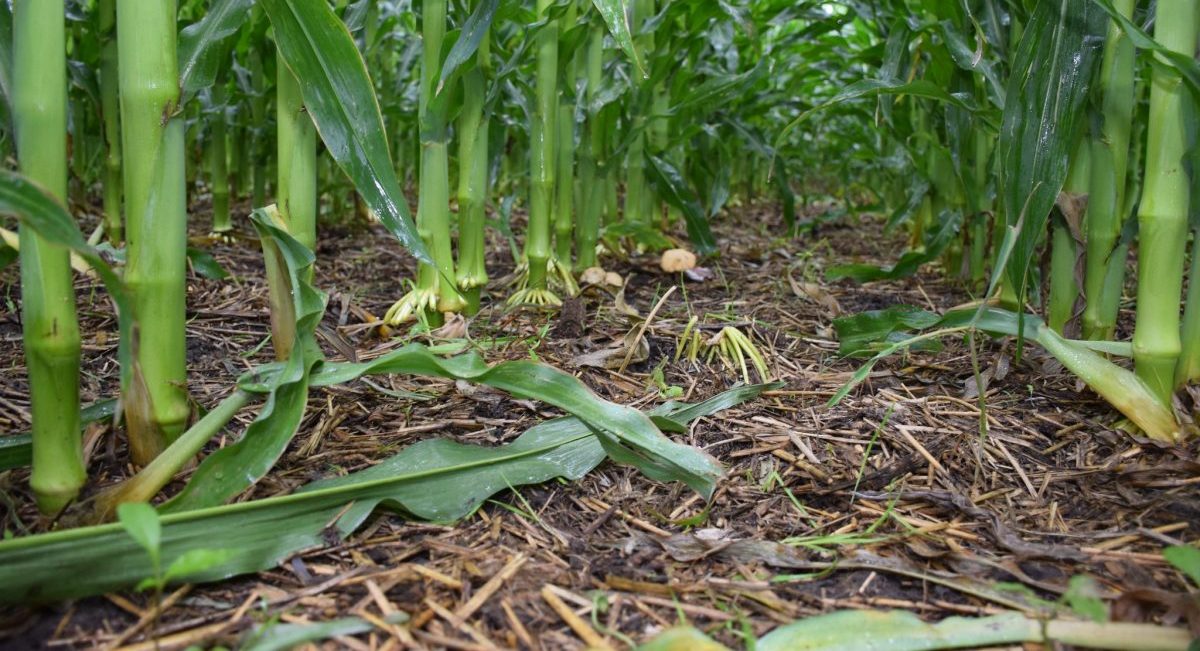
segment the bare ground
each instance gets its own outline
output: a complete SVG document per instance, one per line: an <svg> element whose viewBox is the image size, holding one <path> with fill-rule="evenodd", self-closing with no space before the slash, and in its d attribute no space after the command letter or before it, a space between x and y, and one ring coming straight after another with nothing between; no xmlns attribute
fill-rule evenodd
<svg viewBox="0 0 1200 651"><path fill-rule="evenodd" d="M712 325L732 322L752 331L785 388L695 424L681 440L708 451L727 466L727 476L710 505L680 485L656 484L628 468L606 463L580 482L550 484L502 494L454 527L419 523L380 513L346 543L313 550L258 575L178 589L155 624L147 623L151 599L127 592L48 608L0 610L0 648L87 648L103 645L179 648L192 644L231 646L261 621L315 622L353 614L374 620L398 610L411 615L410 624L329 642L327 648L581 648L597 638L622 649L684 619L732 645L796 618L843 608L901 608L929 618L986 613L1061 599L1072 576L1092 576L1118 620L1199 624L1198 609L1180 576L1161 560L1162 547L1200 535L1198 446L1163 448L1113 429L1118 415L1035 349L1016 362L1012 342L982 342L977 363L987 377L984 436L970 350L964 341L886 361L841 405L824 406L859 363L838 358L833 317L902 303L943 310L970 297L935 268L907 280L859 285L823 282L823 268L842 261L893 261L902 244L869 218L830 226L796 240L781 240L778 213L768 204L737 208L717 226L723 254L707 263L715 278L687 283L666 300L646 331L648 358L621 370L573 366L572 359L620 340L634 325L609 294L594 289L562 317L505 309L500 298L468 325L473 339L515 334L516 341L488 353L489 360L535 357L574 372L607 399L647 407L663 399L652 372L694 402L731 386L739 377L720 365L674 361L675 341L691 313ZM555 410L527 402L464 390L451 382L398 376L375 381L389 389L429 394L431 401L397 400L362 382L313 392L305 422L276 471L240 499L282 494L317 477L363 468L416 441L437 436L483 445L508 441ZM234 278L222 281L192 277L189 298L189 388L196 402L210 407L231 390L237 376L269 357L266 287L256 243L206 244ZM317 281L332 296L321 335L329 359L373 356L399 345L365 322L395 301L412 267L410 258L381 231L323 231ZM85 340L85 402L114 394L117 381L115 321L98 285L80 279L80 313ZM15 266L0 271L6 301L0 328L0 432L28 429ZM653 257L635 256L608 264L628 279L625 301L645 315L678 279L660 272ZM23 470L0 474L0 524L17 536L51 527L35 513ZM99 425L87 431L93 486L110 484L129 473L120 436ZM495 278L513 267L505 241L491 247ZM247 408L223 436L237 436L255 413Z"/></svg>

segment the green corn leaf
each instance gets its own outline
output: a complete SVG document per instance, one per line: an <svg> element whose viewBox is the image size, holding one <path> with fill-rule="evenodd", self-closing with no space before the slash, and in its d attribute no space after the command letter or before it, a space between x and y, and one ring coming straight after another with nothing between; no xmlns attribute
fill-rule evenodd
<svg viewBox="0 0 1200 651"><path fill-rule="evenodd" d="M75 252L96 272L117 307L119 334L119 358L122 386L126 386L132 368L131 351L131 338L134 330L133 309L131 297L119 274L103 259L95 247L89 245L68 210L54 197L34 182L13 171L0 169L0 214L16 215L22 227L29 227L46 240Z"/></svg>
<svg viewBox="0 0 1200 651"><path fill-rule="evenodd" d="M329 153L351 180L366 203L391 233L418 259L429 264L434 262L414 227L408 206L391 162L387 137L377 99L364 62L349 32L325 0L259 0L274 28L277 47L286 64L300 82L304 103Z"/></svg>
<svg viewBox="0 0 1200 651"><path fill-rule="evenodd" d="M913 306L897 305L883 310L869 311L834 319L833 325L838 337L839 345L839 355L851 355L867 350L871 345L888 339L893 333L927 329L936 326L942 319L939 315Z"/></svg>
<svg viewBox="0 0 1200 651"><path fill-rule="evenodd" d="M731 99L744 92L755 83L766 76L769 67L763 59L753 68L743 73L730 75L721 75L705 81L689 92L674 106L668 110L668 115L675 115L694 108L703 107L713 108L725 105Z"/></svg>
<svg viewBox="0 0 1200 651"><path fill-rule="evenodd" d="M948 104L976 114L984 124L991 126L992 120L986 111L981 111L968 96L949 93L940 86L928 80L919 79L909 82L899 79L867 79L850 84L831 99L803 112L784 127L775 138L775 147L781 146L788 134L816 113L852 100L869 97L896 95L906 95L930 99Z"/></svg>
<svg viewBox="0 0 1200 651"><path fill-rule="evenodd" d="M1185 574L1192 581L1193 585L1200 587L1200 549L1188 546L1170 546L1163 550L1163 557L1173 566Z"/></svg>
<svg viewBox="0 0 1200 651"><path fill-rule="evenodd" d="M8 3L4 2L0 4L0 92L3 96L6 107L11 105L12 46L12 14ZM5 113L9 113L6 108Z"/></svg>
<svg viewBox="0 0 1200 651"><path fill-rule="evenodd" d="M189 96L213 84L221 71L230 67L229 48L231 39L245 22L255 0L215 0L201 19L180 31L178 47L180 86L185 96Z"/></svg>
<svg viewBox="0 0 1200 651"><path fill-rule="evenodd" d="M371 469L304 488L295 494L161 516L161 559L168 567L190 551L218 547L229 554L221 563L197 572L189 581L212 581L269 568L295 553L333 543L358 528L376 505L385 503L411 514L425 513L438 518L470 513L495 492L561 477L578 480L604 459L605 450L594 430L576 417L565 417L538 424L507 445L489 448L428 439L404 450L385 463L392 473ZM141 548L117 522L0 541L0 603L41 603L108 592L134 585L146 576L146 560ZM759 385L734 389L695 406L672 402L649 412L683 424L739 403L777 385ZM484 496L481 484L493 491Z"/></svg>
<svg viewBox="0 0 1200 651"><path fill-rule="evenodd" d="M163 506L164 512L173 513L222 505L265 475L280 457L300 425L310 386L339 385L372 374L403 373L471 381L500 389L519 397L543 401L576 415L596 431L609 455L619 462L634 465L649 476L660 481L681 480L708 498L722 470L715 460L693 448L669 441L641 412L600 399L572 375L529 361L509 361L489 367L475 352L448 359L439 358L423 345L411 344L372 361L356 364L323 363L313 334L326 305L326 296L307 283L314 256L290 235L272 223L269 211L259 209L251 216L265 248L285 264L291 285L301 289L292 293L294 312L297 316L297 340L293 354L286 362L267 366L244 377L238 384L245 391L268 394L265 406L241 440L207 456L182 492Z"/></svg>
<svg viewBox="0 0 1200 651"><path fill-rule="evenodd" d="M986 79L991 96L998 108L1003 109L1005 102L1005 88L996 70L992 59L983 55L982 51L976 51L969 47L964 36L951 21L945 20L938 24L939 31L948 52L956 65L968 72L980 74ZM980 33L979 38L984 38Z"/></svg>
<svg viewBox="0 0 1200 651"><path fill-rule="evenodd" d="M958 233L962 222L962 214L956 211L944 216L941 227L933 233L931 238L922 250L911 250L904 253L896 263L888 267L864 264L847 264L830 266L826 272L826 278L831 281L847 278L860 282L870 282L887 279L893 280L908 277L916 273L921 266L938 258L954 240Z"/></svg>
<svg viewBox="0 0 1200 651"><path fill-rule="evenodd" d="M1019 235L1007 267L1007 279L1020 300L1024 299L1030 268L1034 261L1036 248L1043 237L1049 214L1066 179L1069 158L1085 121L1086 112L1084 108L1105 28L1103 12L1093 3L1068 0L1053 0L1038 3L1025 29L1016 54L1006 93L1007 97L997 152L1000 163L999 189L1006 221L1011 226L1020 224Z"/></svg>
<svg viewBox="0 0 1200 651"><path fill-rule="evenodd" d="M209 252L199 249L189 247L186 252L187 258L192 267L198 275L204 278L215 280L223 280L229 278L229 274Z"/></svg>
<svg viewBox="0 0 1200 651"><path fill-rule="evenodd" d="M722 471L719 464L709 456L693 448L673 442L662 435L649 418L637 411L599 398L574 376L542 364L521 360L487 366L477 354L470 353L447 359L438 358L423 346L412 344L370 362L355 364L323 364L313 375L313 385L340 384L370 373L405 373L466 380L500 389L517 397L539 400L560 408L579 418L592 429L609 455L617 462L631 465L657 481L682 481L705 497L710 496Z"/></svg>
<svg viewBox="0 0 1200 651"><path fill-rule="evenodd" d="M962 648L976 648L1029 641L1042 641L1041 623L1015 612L984 618L951 617L936 624L927 624L913 614L905 611L842 611L825 615L808 618L778 628L759 640L756 646L757 651L840 651L848 649L871 649L877 651L914 651Z"/></svg>
<svg viewBox="0 0 1200 651"><path fill-rule="evenodd" d="M1062 601L1066 603L1070 609L1080 616L1095 622L1104 622L1109 620L1109 610L1103 598L1102 593L1095 579L1085 575L1077 575L1070 578L1067 591L1062 595Z"/></svg>
<svg viewBox="0 0 1200 651"><path fill-rule="evenodd" d="M935 623L926 623L911 612L855 610L837 612L805 619L780 627L758 640L754 648L758 651L842 651L854 649L877 651L930 651L1001 646L1024 643L1049 644L1056 642L1079 647L1128 651L1172 650L1183 651L1188 648L1190 636L1187 630L1146 624L1084 622L1058 619L1040 620L1015 611L986 617L950 617Z"/></svg>
<svg viewBox="0 0 1200 651"><path fill-rule="evenodd" d="M164 582L172 582L196 575L218 566L227 561L233 553L227 549L202 549L192 549L176 558L165 571L163 578Z"/></svg>
<svg viewBox="0 0 1200 651"><path fill-rule="evenodd" d="M1110 0L1092 0L1118 24L1136 48L1154 53L1166 60L1154 59L1155 63L1164 63L1174 69L1181 77L1193 95L1200 102L1200 62L1186 55L1164 47L1143 30L1118 11Z"/></svg>
<svg viewBox="0 0 1200 651"><path fill-rule="evenodd" d="M593 4L603 18L611 36L627 55L641 77L645 79L647 75L634 44L628 17L630 9L628 0L593 0Z"/></svg>
<svg viewBox="0 0 1200 651"><path fill-rule="evenodd" d="M1177 442L1184 433L1170 408L1155 399L1154 394L1135 373L1103 357L1100 352L1116 355L1131 355L1129 343L1077 341L1064 339L1035 315L1015 313L983 304L979 308L971 307L951 311L940 317L911 307L901 306L878 312L871 312L840 319L835 323L844 352L852 354L873 349L872 344L887 344L882 350L863 364L829 402L835 405L867 377L875 365L884 358L949 334L975 330L995 335L1029 336L1098 394L1140 428L1149 437L1166 442ZM899 337L919 328L927 332Z"/></svg>
<svg viewBox="0 0 1200 651"><path fill-rule="evenodd" d="M691 626L676 626L657 635L653 640L637 647L637 651L729 651L729 648L715 641L697 629Z"/></svg>
<svg viewBox="0 0 1200 651"><path fill-rule="evenodd" d="M265 475L274 465L296 432L302 420L309 392L309 375L322 358L314 334L326 307L327 297L301 278L311 277L314 255L272 221L271 212L261 208L252 213L251 220L259 234L269 264L282 263L290 287L298 289L291 292L296 323L293 353L284 363L277 365L266 386L259 388L268 395L264 406L241 440L216 451L205 458L182 491L161 508L165 514L222 505Z"/></svg>
<svg viewBox="0 0 1200 651"><path fill-rule="evenodd" d="M652 182L658 190L661 197L683 213L690 239L699 254L705 255L716 251L716 241L712 234L706 213L702 208L698 197L677 168L665 159L651 154L646 157L648 163L647 168Z"/></svg>
<svg viewBox="0 0 1200 651"><path fill-rule="evenodd" d="M436 94L441 94L444 88L455 79L462 65L471 60L477 51L483 39L489 32L499 4L499 0L483 0L476 7L463 26L460 34L443 62L441 76L436 89Z"/></svg>
<svg viewBox="0 0 1200 651"><path fill-rule="evenodd" d="M28 433L8 436L0 437L0 471L16 468L29 466L32 462L32 438Z"/></svg>
<svg viewBox="0 0 1200 651"><path fill-rule="evenodd" d="M330 638L369 632L375 628L373 624L357 617L349 617L329 621L307 624L285 624L273 623L264 625L251 632L242 642L240 648L244 651L286 651L299 647L305 643L321 641ZM401 624L408 620L407 614L399 612L384 618L388 623Z"/></svg>
<svg viewBox="0 0 1200 651"><path fill-rule="evenodd" d="M909 221L930 191L930 184L927 180L919 178L912 183L905 203L896 208L889 217L884 228L885 233L890 233L897 227Z"/></svg>

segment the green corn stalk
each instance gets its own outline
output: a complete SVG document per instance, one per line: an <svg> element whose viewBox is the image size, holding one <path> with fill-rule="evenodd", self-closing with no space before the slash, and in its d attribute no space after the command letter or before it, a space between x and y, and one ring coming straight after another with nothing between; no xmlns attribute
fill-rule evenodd
<svg viewBox="0 0 1200 651"><path fill-rule="evenodd" d="M651 117L648 127L647 145L650 153L660 157L664 156L669 144L670 122L667 116L670 100L667 83L665 80L653 85L651 92ZM651 218L661 214L661 202L651 190L645 195L645 214ZM653 56L656 45L655 35L651 33L645 35L643 49L647 56ZM656 0L645 0L648 11L647 16L652 16L658 9Z"/></svg>
<svg viewBox="0 0 1200 651"><path fill-rule="evenodd" d="M604 224L611 224L617 222L620 218L619 179L620 166L619 161L614 154L615 147L613 141L617 132L618 120L618 113L615 107L605 107L601 114L600 122L602 132L605 136L599 148L601 155L597 162L598 172L602 177L604 209Z"/></svg>
<svg viewBox="0 0 1200 651"><path fill-rule="evenodd" d="M559 265L568 272L572 266L572 254L575 200L575 110L574 99L563 89L559 94L557 121L556 186L554 225L555 231L555 257ZM574 86L578 75L578 57L574 57L565 64L564 86ZM571 27L577 20L577 5L572 3L561 20L564 27Z"/></svg>
<svg viewBox="0 0 1200 651"><path fill-rule="evenodd" d="M490 38L486 34L478 46L475 66L463 73L463 104L458 122L459 154L459 178L458 199L459 233L456 281L465 301L464 311L468 316L479 312L481 291L488 281L485 260L485 209L489 184L489 118L484 116L484 103L487 79L491 71Z"/></svg>
<svg viewBox="0 0 1200 651"><path fill-rule="evenodd" d="M308 248L314 249L316 240L317 200L316 131L304 105L299 84L281 57L277 56L276 99L277 121L277 207L289 233Z"/></svg>
<svg viewBox="0 0 1200 651"><path fill-rule="evenodd" d="M578 269L585 269L596 266L596 246L599 236L602 215L605 207L606 176L599 167L605 139L604 120L601 112L589 112L585 126L579 164L580 168L580 182L583 199L576 227L576 252ZM590 31L585 60L586 90L589 107L597 97L602 77L604 28L596 24Z"/></svg>
<svg viewBox="0 0 1200 651"><path fill-rule="evenodd" d="M1189 274L1189 285L1183 323L1181 330L1182 347L1175 378L1176 388L1200 380L1200 227L1195 227L1192 232L1191 263Z"/></svg>
<svg viewBox="0 0 1200 651"><path fill-rule="evenodd" d="M631 121L631 128L638 131L627 149L625 176L625 184L624 219L632 223L644 223L648 221L650 216L646 211L648 187L645 162L646 142L645 128L646 118L641 115L635 115Z"/></svg>
<svg viewBox="0 0 1200 651"><path fill-rule="evenodd" d="M1127 213L1125 194L1135 95L1134 79L1135 55L1133 45L1120 26L1113 22L1108 26L1099 87L1102 97L1100 133L1091 136L1091 154L1092 162L1087 213L1085 222L1087 249L1085 264L1085 293L1087 300L1082 317L1084 338L1102 340L1113 339L1124 280L1128 247L1119 243L1123 222ZM1132 17L1134 0L1115 0L1114 6L1123 16Z"/></svg>
<svg viewBox="0 0 1200 651"><path fill-rule="evenodd" d="M100 35L103 45L99 80L104 137L106 147L104 189L104 209L105 229L110 242L119 243L123 240L122 212L122 167L118 59L116 36L116 0L100 0L97 9Z"/></svg>
<svg viewBox="0 0 1200 651"><path fill-rule="evenodd" d="M317 210L316 130L306 111L298 81L277 53L276 101L277 121L277 191L275 215L284 229L311 250L315 250ZM282 275L281 266L268 256L267 273L270 290L269 294L273 348L277 359L287 359L291 354L295 336L293 316L290 312L290 297L287 278Z"/></svg>
<svg viewBox="0 0 1200 651"><path fill-rule="evenodd" d="M626 154L626 192L624 208L624 219L634 223L647 223L651 220L652 200L646 170L646 159L649 123L646 113L647 102L643 96L647 93L652 93L648 83L643 83L634 94L633 114L630 121L630 127L635 134ZM633 29L636 34L654 14L654 0L633 0ZM643 52L651 52L654 48L654 38L652 34L642 34L637 37L637 49Z"/></svg>
<svg viewBox="0 0 1200 651"><path fill-rule="evenodd" d="M431 255L435 264L419 263L415 288L392 306L385 318L388 322L399 323L419 314L431 327L442 324L444 313L461 311L466 304L456 287L453 250L450 233L448 150L448 102L441 96L440 77L448 5L447 0L424 0L422 14L422 42L421 85L418 118L421 145L418 206L416 229Z"/></svg>
<svg viewBox="0 0 1200 651"><path fill-rule="evenodd" d="M422 17L423 53L421 72L422 89L418 120L421 127L421 157L420 190L418 201L418 227L434 259L435 266L420 264L418 271L418 291L424 289L436 294L435 308L427 312L432 324L441 323L441 314L460 311L465 305L455 285L454 259L450 234L447 101L434 105L440 78L443 45L445 38L448 0L424 0Z"/></svg>
<svg viewBox="0 0 1200 651"><path fill-rule="evenodd" d="M79 372L81 348L75 305L73 279L67 249L48 243L24 225L19 230L23 337L29 381L32 422L33 467L30 480L40 511L54 514L74 500L86 478L79 427ZM13 7L13 57L12 98L20 171L64 202L67 194L67 122L65 18L64 3L20 0Z"/></svg>
<svg viewBox="0 0 1200 651"><path fill-rule="evenodd" d="M266 205L267 183L269 175L266 153L266 135L263 128L267 117L266 77L263 69L262 54L259 48L252 45L249 55L249 64L252 92L250 100L251 138L249 145L249 170L253 175L251 194L252 207L262 207Z"/></svg>
<svg viewBox="0 0 1200 651"><path fill-rule="evenodd" d="M216 119L211 120L208 148L209 181L212 199L212 233L223 234L232 230L230 210L230 188L227 158L226 97L225 83L220 77L211 89L211 100L214 110L218 111Z"/></svg>
<svg viewBox="0 0 1200 651"><path fill-rule="evenodd" d="M117 4L118 41L124 186L127 212L126 233L128 244L125 280L133 296L135 318L141 327L134 342L132 378L123 389L130 448L135 463L145 465L184 430L190 411L187 398L185 355L186 189L183 121L179 116L180 93L176 51L176 4L174 0L124 0Z"/></svg>
<svg viewBox="0 0 1200 651"><path fill-rule="evenodd" d="M1189 207L1190 227L1192 232L1191 257L1188 288L1181 331L1182 348L1176 371L1176 387L1181 388L1188 383L1200 380L1200 201L1193 201ZM1188 162L1191 170L1190 191L1193 198L1200 197L1200 148L1193 143ZM1196 116L1200 114L1200 104L1193 103L1185 117L1193 127L1192 132L1193 137L1197 137Z"/></svg>
<svg viewBox="0 0 1200 651"><path fill-rule="evenodd" d="M970 232L969 275L971 287L981 287L986 281L988 226L988 218L993 208L993 202L987 190L991 162L995 139L982 129L975 129L972 135L972 145L973 163L970 177L972 185L969 195L972 213Z"/></svg>
<svg viewBox="0 0 1200 651"><path fill-rule="evenodd" d="M1137 374L1147 383L1164 403L1169 404L1175 383L1176 369L1181 352L1180 305L1188 229L1189 185L1183 162L1187 141L1187 130L1184 118L1184 105L1189 99L1177 73L1157 66L1152 74L1144 187L1138 213L1139 224L1138 287L1136 322L1133 343ZM1197 41L1197 14L1200 8L1194 0L1162 0L1157 4L1154 38L1166 48L1190 56L1194 53Z"/></svg>
<svg viewBox="0 0 1200 651"><path fill-rule="evenodd" d="M1049 294L1047 310L1047 324L1058 333L1063 334L1067 324L1074 316L1075 304L1079 296L1079 288L1076 277L1077 244L1068 220L1078 219L1081 215L1069 215L1061 211L1051 230L1051 255L1049 275ZM1081 142L1075 151L1069 174L1063 189L1066 203L1059 208L1068 211L1073 210L1076 198L1086 194L1091 168L1090 149L1087 142Z"/></svg>
<svg viewBox="0 0 1200 651"><path fill-rule="evenodd" d="M547 289L547 272L551 257L550 244L551 213L555 194L555 163L557 125L558 21L551 21L536 35L536 103L534 120L531 131L531 150L530 213L525 248L525 257L528 268L527 288L513 296L509 301L556 304L560 301ZM538 20L546 20L553 0L537 0Z"/></svg>
<svg viewBox="0 0 1200 651"><path fill-rule="evenodd" d="M242 122L242 107L238 105L235 109L235 117L229 133L228 146L228 154L231 200L244 197L247 189L246 183L249 165L247 156L249 148L244 140L249 137L249 131Z"/></svg>

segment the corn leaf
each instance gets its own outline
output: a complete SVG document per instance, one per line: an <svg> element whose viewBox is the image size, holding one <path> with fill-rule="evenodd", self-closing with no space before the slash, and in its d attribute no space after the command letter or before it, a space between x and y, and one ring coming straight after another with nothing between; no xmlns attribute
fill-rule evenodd
<svg viewBox="0 0 1200 651"><path fill-rule="evenodd" d="M1006 93L1007 97L997 151L1000 173L999 188L1006 220L1010 226L1020 224L1020 231L1007 268L1007 278L1020 300L1024 300L1030 267L1035 260L1035 250L1043 237L1049 214L1066 179L1069 158L1085 121L1085 105L1105 26L1103 12L1094 3L1071 0L1053 0L1038 3L1024 32L1016 54Z"/></svg>
<svg viewBox="0 0 1200 651"><path fill-rule="evenodd" d="M868 311L835 319L833 325L838 337L839 345L839 355L847 356L856 354L869 349L871 345L887 340L895 333L901 332L906 333L916 330L922 330L936 326L942 319L936 314L910 305L896 305L883 310Z"/></svg>
<svg viewBox="0 0 1200 651"><path fill-rule="evenodd" d="M121 371L122 387L126 384L131 367L131 339L134 329L132 299L121 278L95 247L89 245L72 216L58 200L34 182L13 171L0 169L0 213L16 216L22 227L30 228L47 241L73 251L88 264L101 280L117 307L119 334L119 359Z"/></svg>
<svg viewBox="0 0 1200 651"><path fill-rule="evenodd" d="M953 241L962 224L962 216L959 211L943 214L941 227L933 233L922 249L906 251L895 264L887 267L858 263L854 264L833 265L826 270L826 278L831 281L847 278L860 282L870 282L887 279L892 280L908 277L916 273L921 266L938 258Z"/></svg>
<svg viewBox="0 0 1200 651"><path fill-rule="evenodd" d="M1090 622L1053 618L1042 620L1016 612L1008 612L986 617L951 617L936 623L926 623L909 611L845 610L803 619L777 628L748 646L759 651L927 651L1004 646L1026 642L1049 645L1055 642L1097 649L1184 651L1189 648L1190 636L1185 629L1145 624ZM667 630L645 644L638 647L639 651L663 651L688 650L719 651L727 648L715 642L696 629L687 625Z"/></svg>
<svg viewBox="0 0 1200 651"><path fill-rule="evenodd" d="M630 8L627 0L593 0L593 4L603 18L611 36L626 54L641 77L645 78L647 75L635 47L628 17Z"/></svg>
<svg viewBox="0 0 1200 651"><path fill-rule="evenodd" d="M857 648L868 648L880 651L913 651L961 648L976 648L1029 641L1042 641L1041 623L1017 613L1008 613L985 618L970 618L952 617L935 624L927 624L913 614L905 611L841 611L825 615L807 618L779 628L759 640L756 647L760 651L804 650L809 651L830 651Z"/></svg>
<svg viewBox="0 0 1200 651"><path fill-rule="evenodd" d="M668 110L667 115L675 115L699 107L707 107L711 109L725 105L733 98L742 93L766 75L769 67L764 60L760 60L753 68L740 74L722 75L714 77L705 81L686 94L677 104Z"/></svg>
<svg viewBox="0 0 1200 651"><path fill-rule="evenodd" d="M959 31L951 21L945 20L939 23L938 29L948 52L955 64L965 71L982 75L986 79L991 97L997 107L1003 109L1005 102L1005 88L996 70L992 59L983 55L982 50L977 51L968 46L965 36ZM984 35L980 34L978 38L982 39Z"/></svg>
<svg viewBox="0 0 1200 651"><path fill-rule="evenodd" d="M228 555L218 564L186 578L191 582L212 581L269 568L298 552L333 544L358 528L377 505L386 504L412 514L451 519L472 512L484 499L507 488L543 482L557 477L579 479L604 459L604 447L592 428L579 418L565 417L538 424L509 444L497 447L482 447L429 439L405 449L381 466L308 486L295 494L161 516L161 562L165 567L192 550L220 548ZM113 523L0 541L0 603L40 603L104 593L131 586L150 574L149 562L141 548L119 524ZM669 403L649 412L683 424L750 398L773 385L738 388L697 405Z"/></svg>
<svg viewBox="0 0 1200 651"><path fill-rule="evenodd" d="M658 634L655 638L643 645L637 647L638 651L729 651L729 648L713 640L702 632L691 626L677 626Z"/></svg>
<svg viewBox="0 0 1200 651"><path fill-rule="evenodd" d="M1091 0L1115 21L1137 49L1152 52L1164 59L1151 59L1157 64L1168 65L1179 74L1195 98L1200 101L1200 62L1193 58L1165 47L1160 44L1128 18L1119 12L1110 0Z"/></svg>
<svg viewBox="0 0 1200 651"><path fill-rule="evenodd" d="M461 66L472 58L478 50L480 44L489 31L499 5L499 0L484 0L479 3L463 25L460 34L443 62L441 74L436 93L441 94L448 83L452 81L460 70Z"/></svg>
<svg viewBox="0 0 1200 651"><path fill-rule="evenodd" d="M8 3L0 3L0 92L3 96L6 118L11 104L12 45L12 14Z"/></svg>
<svg viewBox="0 0 1200 651"><path fill-rule="evenodd" d="M163 512L170 513L215 506L225 503L262 477L272 468L300 426L307 403L310 373L322 358L314 333L326 308L327 296L300 279L311 276L314 255L282 229L274 224L267 209L254 210L251 220L258 232L269 261L283 261L290 288L298 288L291 293L296 324L292 355L283 363L275 366L266 385L258 388L268 396L263 408L238 442L228 445L206 457L182 491L163 506Z"/></svg>
<svg viewBox="0 0 1200 651"><path fill-rule="evenodd" d="M504 362L489 367L476 353L470 353L447 359L438 358L422 345L412 344L370 362L333 364L327 363L318 368L313 378L314 385L340 384L368 374L389 373L405 373L464 380L497 388L518 397L538 400L560 408L579 418L596 434L606 451L615 461L636 467L651 478L661 481L681 481L705 497L710 497L722 472L719 464L709 456L691 447L676 443L663 436L650 419L636 410L601 399L575 377L546 365L523 360Z"/></svg>
<svg viewBox="0 0 1200 651"><path fill-rule="evenodd" d="M889 216L884 229L885 233L890 233L897 227L908 222L915 213L930 190L930 183L922 178L917 178L911 183L905 203L897 207Z"/></svg>
<svg viewBox="0 0 1200 651"><path fill-rule="evenodd" d="M660 196L673 206L681 211L684 216L690 240L696 248L697 252L703 255L716 251L716 241L711 231L707 216L701 207L699 198L678 169L666 159L651 154L646 157L649 164L647 168L652 182L658 190Z"/></svg>
<svg viewBox="0 0 1200 651"><path fill-rule="evenodd" d="M608 454L619 462L633 465L657 481L682 481L706 497L710 496L721 473L720 465L709 456L693 448L669 441L641 412L600 399L572 375L529 361L508 361L489 367L475 352L448 359L439 358L423 345L413 343L369 362L354 364L323 363L313 333L326 307L326 296L307 282L314 255L283 230L272 224L269 211L259 209L251 216L265 248L286 265L291 286L301 288L292 292L294 312L297 316L295 353L285 363L268 365L243 377L238 384L245 391L267 394L266 405L241 439L207 456L182 492L163 506L164 512L173 513L222 505L265 475L278 460L300 425L310 386L331 386L374 374L401 373L465 380L501 389L518 397L543 401L577 416L595 431Z"/></svg>
<svg viewBox="0 0 1200 651"><path fill-rule="evenodd" d="M390 159L387 136L376 96L364 62L348 30L325 0L259 0L274 28L277 47L286 64L299 81L305 105L329 153L352 181L367 205L398 240L421 261L434 264L414 226L409 209Z"/></svg>
<svg viewBox="0 0 1200 651"><path fill-rule="evenodd" d="M309 642L315 642L334 637L358 634L368 632L374 629L376 625L357 617L348 617L328 621L305 624L290 624L270 623L257 628L242 641L242 651L287 651ZM397 612L384 618L387 623L398 624L404 623L409 618L402 612Z"/></svg>
<svg viewBox="0 0 1200 651"><path fill-rule="evenodd" d="M185 97L213 84L221 71L230 67L228 44L232 37L246 21L247 15L255 0L215 0L199 21L180 31L178 49L180 85Z"/></svg>
<svg viewBox="0 0 1200 651"><path fill-rule="evenodd" d="M898 79L865 79L849 85L831 99L803 112L784 127L775 138L776 147L781 146L788 134L816 113L852 100L869 97L897 95L902 96L906 95L935 100L975 113L981 118L983 124L991 124L991 118L976 106L969 96L950 93L931 81L920 79L911 82Z"/></svg>

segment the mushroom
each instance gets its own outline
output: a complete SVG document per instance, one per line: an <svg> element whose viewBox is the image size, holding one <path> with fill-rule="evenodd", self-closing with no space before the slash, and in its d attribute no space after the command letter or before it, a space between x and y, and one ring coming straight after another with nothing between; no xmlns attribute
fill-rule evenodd
<svg viewBox="0 0 1200 651"><path fill-rule="evenodd" d="M685 249L670 249L663 252L660 262L661 269L668 273L680 273L695 268L697 264L697 259L695 254Z"/></svg>
<svg viewBox="0 0 1200 651"><path fill-rule="evenodd" d="M597 266L586 268L580 275L580 282L585 285L597 285L605 282L606 278L606 274L605 270Z"/></svg>

